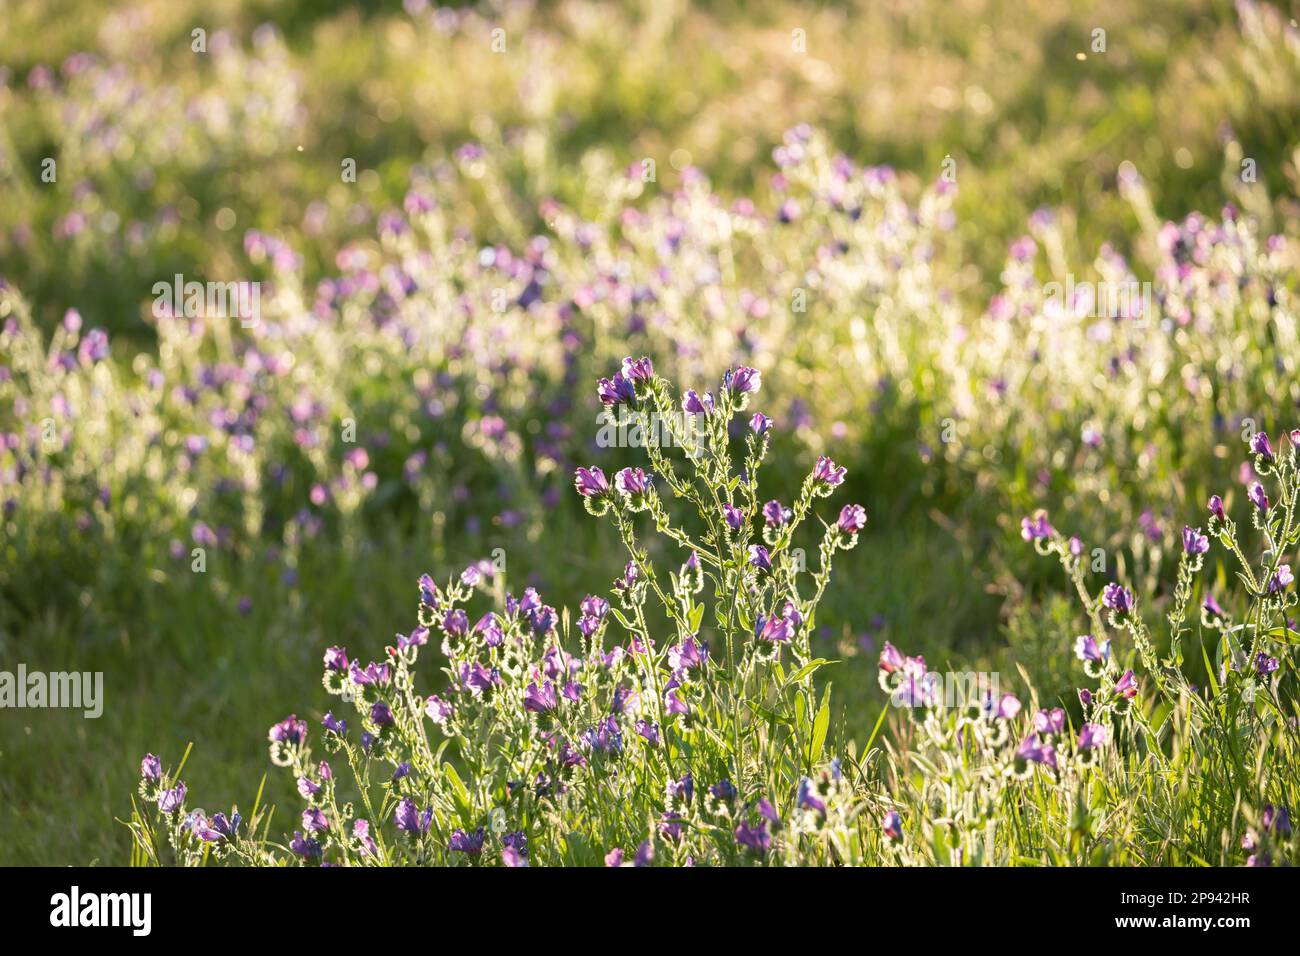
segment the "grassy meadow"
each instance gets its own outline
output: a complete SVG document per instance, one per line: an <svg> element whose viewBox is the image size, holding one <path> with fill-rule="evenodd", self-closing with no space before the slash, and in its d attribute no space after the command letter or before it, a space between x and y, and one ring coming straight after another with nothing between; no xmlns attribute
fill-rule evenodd
<svg viewBox="0 0 1300 956"><path fill-rule="evenodd" d="M11 0L0 9L0 670L103 672L103 716L65 709L0 709L0 864L612 862L752 864L1232 865L1296 860L1278 813L1300 798L1295 664L1300 420L1300 32L1287 5L1216 0L819 3L384 3ZM358 685L350 736L319 729L332 705L327 647L382 664L388 643L425 629L429 646L391 654L397 682ZM672 467L627 436L607 442L602 413L681 415L708 428L707 453ZM258 313L211 314L158 296L175 278L258 287ZM999 698L938 707L925 675L996 674ZM654 495L574 489L575 468L648 468ZM453 614L496 608L505 643L462 632ZM630 559L667 595L613 596ZM202 828L235 803L247 820L238 838ZM292 726L268 747L267 731L292 713L308 723L314 759ZM164 808L188 747L183 813ZM823 455L848 471L841 481L810 478ZM539 613L507 604L531 586L546 604ZM705 567L693 592L683 563L694 549ZM457 693L450 720L422 698ZM597 389L605 377L632 390L610 403ZM162 777L140 779L144 754L162 757ZM1085 633L1108 645L1095 661L1078 648ZM695 639L710 646L703 664L681 663ZM857 533L840 510L854 502L868 518ZM735 369L762 373L752 394L736 384ZM1104 300L1114 290L1145 289L1141 302ZM723 532L723 501L745 515ZM652 359L644 381L623 360Z"/></svg>

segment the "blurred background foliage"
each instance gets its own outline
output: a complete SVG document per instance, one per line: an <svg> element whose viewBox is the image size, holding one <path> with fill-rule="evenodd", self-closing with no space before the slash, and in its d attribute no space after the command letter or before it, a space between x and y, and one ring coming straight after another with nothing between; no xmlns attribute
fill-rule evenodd
<svg viewBox="0 0 1300 956"><path fill-rule="evenodd" d="M1138 514L1154 509L1168 542L1238 466L1233 434L1242 415L1294 428L1295 354L1274 362L1248 318L1283 282L1251 247L1230 265L1252 280L1231 304L1234 366L1226 370L1204 342L1181 342L1143 367L1149 378L1110 388L1086 340L962 415L966 446L941 448L935 434L968 372L980 388L1003 373L1014 338L967 367L946 357L950 304L970 330L1014 284L1007 249L1046 206L1065 261L1090 264L1107 245L1145 281L1162 262L1157 227L1237 201L1269 232L1297 239L1300 47L1291 8L1210 0L1104 0L1084 8L1064 0L904 0L856 3L486 3L435 9L424 3L6 0L0 11L0 277L20 292L41 335L54 339L69 308L112 335L111 388L102 365L84 373L83 421L107 393L124 421L142 401L168 455L215 410L244 402L243 382L222 379L240 353L221 339L187 351L185 329L165 329L149 315L152 284L171 277L272 278L307 310L318 284L351 274L340 253L358 247L390 264L410 249L374 243L388 213L426 186L440 201L437 260L459 270L444 285L470 297L492 290L474 250L498 244L521 255L534 234L549 237L566 296L598 287L629 241L649 283L661 236L637 240L619 213L686 193L701 170L712 191L650 221L708 221L699 209L750 198L764 211L780 205L773 154L802 123L855 164L895 169L900 212L939 279L909 270L822 298L794 335L748 344L781 424L768 493L788 499L817 452L828 451L851 469L843 500L862 500L873 518L863 546L844 559L818 621L845 723L864 740L883 704L873 662L884 639L931 662L1028 675L1043 700L1070 701L1077 608L1044 593L1056 576L1019 541L1019 514L1042 503L1112 550L1110 568L1154 589L1164 552L1138 530ZM372 497L328 512L312 538L294 515L317 479L335 492L355 477L333 448L302 452L287 424L261 430L257 459L228 469L139 451L139 472L69 456L61 495L24 497L0 556L0 665L105 671L109 704L98 722L54 710L0 716L0 861L55 863L126 860L125 804L141 754L201 741L191 791L253 798L265 752L261 729L295 706L318 719L320 651L334 643L373 649L413 625L415 577L426 569L441 577L502 547L512 589L534 582L557 607L605 588L623 563L616 543L571 500L561 455L538 450L552 424L591 428L594 374L610 374L624 347L642 349L690 386L739 353L710 347L733 327L705 316L706 283L679 279L682 331L592 335L569 344L552 301L498 329L483 359L432 343L418 347L349 317L372 305L354 292L330 300L327 321L288 337L324 427L352 408L381 481ZM756 290L777 302L846 227L814 224L756 239L727 294ZM896 355L857 365L851 317L916 293L896 318ZM169 552L196 518L235 529L203 576ZM184 411L147 382L159 368L170 386L212 372L219 400ZM1208 402L1151 396L1185 370L1233 373ZM500 413L525 450L484 449L476 429ZM951 224L940 229L934 189L947 158L957 163ZM249 231L283 242L298 262L284 269L248 252ZM0 389L0 425L16 433L32 419L15 401L51 397ZM658 181L629 196L619 173L653 159ZM1141 174L1151 219L1117 181L1125 162ZM282 423L301 383L289 380L264 392ZM1079 446L1080 425L1095 421L1108 437L1104 457ZM420 481L399 481L406 454L432 453ZM96 440L108 446L135 427L107 417ZM451 411L430 426L417 411L433 394ZM1257 160L1258 188L1241 189L1241 159ZM711 238L686 237L685 246L708 261ZM588 245L581 224L595 224L609 247ZM58 183L41 181L43 159L58 160ZM340 163L356 160L357 182L341 181ZM229 491L256 473L256 495ZM205 30L206 54L192 52L194 30Z"/></svg>

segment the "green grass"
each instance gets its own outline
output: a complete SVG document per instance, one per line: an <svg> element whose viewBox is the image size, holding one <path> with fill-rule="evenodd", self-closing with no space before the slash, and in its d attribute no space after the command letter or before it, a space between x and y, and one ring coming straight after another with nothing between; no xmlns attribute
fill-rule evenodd
<svg viewBox="0 0 1300 956"><path fill-rule="evenodd" d="M1274 195L1295 196L1295 86L1260 86L1243 66L1250 56L1228 2L1165 0L1142 6L1115 0L1078 13L1064 2L946 2L852 6L777 3L684 5L554 5L511 22L512 37L529 28L549 42L530 53L494 57L474 38L414 38L396 4L228 2L212 15L188 0L153 3L135 55L101 31L99 4L12 2L0 56L16 77L0 95L0 189L0 272L20 286L47 328L70 306L114 332L119 364L153 343L140 315L143 288L171 272L223 275L237 259L244 229L279 230L301 240L311 276L328 269L340 244L370 228L335 226L311 240L298 231L307 202L337 193L339 156L375 171L365 201L400 204L411 165L438 159L466 140L536 135L544 156L507 170L521 203L511 210L528 229L542 229L535 201L553 194L588 214L603 202L583 170L655 158L666 190L679 181L669 157L681 148L730 196L762 185L784 128L812 122L855 160L895 164L914 185L935 179L945 155L959 158L962 300L978 304L1029 213L1039 205L1065 206L1082 251L1135 234L1132 210L1114 192L1115 169L1125 159L1138 165L1167 217L1222 205L1224 165L1217 127L1228 122ZM370 655L415 622L415 578L426 569L438 576L504 546L512 590L536 582L557 607L605 589L624 560L615 540L568 502L550 516L541 539L451 539L373 516L349 538L328 535L300 551L297 586L285 585L280 565L246 556L228 567L214 554L204 576L159 558L164 544L96 553L92 542L43 541L51 582L0 611L0 666L104 672L106 704L98 721L56 710L0 713L0 864L124 864L129 858L128 819L141 755L153 750L172 763L194 742L187 774L192 806L223 810L218 800L251 804L267 762L264 729L291 710L316 719L329 702L319 683L320 654L333 643ZM868 472L851 478L873 518L858 550L841 557L820 616L840 726L861 746L871 739L886 701L858 637L878 614L875 648L888 639L932 664L1025 673L1045 702L1068 698L1075 685L1061 635L1076 633L1081 613L1062 600L1041 598L1047 572L1032 566L1004 513L1010 497L1024 499L1029 481L1008 462L1006 488L927 490L904 424L876 440ZM266 18L280 22L308 116L300 143L285 140L264 157L243 152L162 171L151 190L137 191L123 168L79 169L76 149L23 84L28 70L86 48L128 61L140 83L200 90L211 79L186 45L193 24L230 27L241 40ZM107 199L141 218L188 197L177 236L137 253L101 249L68 257L48 237L69 203L66 189L43 191L32 172L46 154L64 157L63 186L89 175ZM1228 768L1199 787L1182 780L1178 803L1148 780L1110 796L1144 805L1173 834L1233 818ZM468 223L484 241L506 239L502 218L476 206ZM294 807L288 779L272 773L264 800ZM1108 29L1109 52L1077 60L1094 26ZM526 102L517 92L532 68L554 84ZM808 30L809 54L790 53L791 28ZM1155 862L1213 862L1175 847ZM20 248L11 230L30 224L37 239ZM233 230L214 224L223 207L237 215Z"/></svg>
<svg viewBox="0 0 1300 956"><path fill-rule="evenodd" d="M129 820L140 756L151 751L177 762L189 743L195 744L186 774L193 805L215 812L231 799L250 807L263 771L274 771L267 759L265 729L292 710L314 722L333 704L320 685L320 659L326 646L342 644L363 657L377 656L396 632L414 627L417 575L426 568L440 574L474 556L459 553L454 561L409 538L380 532L362 550L331 543L305 552L298 590L282 587L275 567L239 568L224 598L187 567L157 577L128 622L88 594L80 609L68 608L27 624L21 639L28 670L61 670L73 659L81 670L104 671L105 713L95 721L66 710L7 711L0 725L0 802L10 810L0 816L0 845L4 864L124 864L130 856L130 834L117 820ZM881 613L888 624L874 639L902 641L938 664L941 648L968 661L971 654L997 646L998 602L985 593L964 552L931 523L865 531L862 547L841 556L818 623L832 632L819 647L839 664L825 669L823 679L833 681L843 722L853 738L865 743L886 700L875 683L875 657L860 650L857 625ZM599 541L594 520L574 510L548 532L546 547L575 558L561 563L523 545L507 547L507 575L513 589L537 580L548 600L574 607L586 591L603 585L620 563L612 540ZM291 779L275 771L268 777L265 800L296 813ZM0 660L15 660L18 644L10 637L0 643ZM247 618L236 611L236 599L247 594L254 604ZM425 679L436 682L428 660ZM224 574L210 564L208 575Z"/></svg>

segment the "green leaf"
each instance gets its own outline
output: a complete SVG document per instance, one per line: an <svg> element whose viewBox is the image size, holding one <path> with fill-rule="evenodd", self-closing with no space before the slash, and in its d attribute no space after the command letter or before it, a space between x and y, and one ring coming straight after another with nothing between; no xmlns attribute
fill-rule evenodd
<svg viewBox="0 0 1300 956"><path fill-rule="evenodd" d="M751 703L747 706L749 706L751 710L768 721L789 726L789 719L785 716L755 704Z"/></svg>
<svg viewBox="0 0 1300 956"><path fill-rule="evenodd" d="M1220 692L1215 670L1205 649L1203 641L1201 647L1203 660L1214 698L1218 696Z"/></svg>
<svg viewBox="0 0 1300 956"><path fill-rule="evenodd" d="M828 684L825 689L820 707L813 725L809 765L810 770L817 764L820 759L824 746L829 726L830 714L829 701L832 687Z"/></svg>
<svg viewBox="0 0 1300 956"><path fill-rule="evenodd" d="M452 789L453 797L460 811L463 822L468 825L472 822L471 803L468 791L451 762L444 765L444 773Z"/></svg>
<svg viewBox="0 0 1300 956"><path fill-rule="evenodd" d="M691 609L688 620L688 628L692 634L698 634L705 609L703 604L695 604Z"/></svg>
<svg viewBox="0 0 1300 956"><path fill-rule="evenodd" d="M808 663L791 675L786 686L801 683L807 677L824 665L832 662L822 658L818 658Z"/></svg>
<svg viewBox="0 0 1300 956"><path fill-rule="evenodd" d="M864 753L869 753L875 740L881 729L888 713L888 707L882 707L880 714L864 749Z"/></svg>
<svg viewBox="0 0 1300 956"><path fill-rule="evenodd" d="M1265 632L1265 636L1270 639L1290 644L1300 644L1300 635L1286 627L1276 627Z"/></svg>

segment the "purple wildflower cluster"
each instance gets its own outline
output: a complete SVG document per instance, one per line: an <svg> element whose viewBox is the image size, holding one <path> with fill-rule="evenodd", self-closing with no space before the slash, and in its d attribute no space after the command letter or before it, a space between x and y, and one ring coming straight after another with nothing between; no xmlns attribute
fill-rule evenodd
<svg viewBox="0 0 1300 956"><path fill-rule="evenodd" d="M490 565L477 562L444 582L419 577L417 624L369 662L333 645L323 653L323 687L354 713L327 711L315 732L293 714L269 729L271 761L290 770L305 808L287 847L290 856L315 865L421 863L528 865L537 846L555 863L555 832L575 833L598 824L586 801L603 794L628 808L615 845L600 850L607 865L674 863L763 861L810 838L826 846L851 824L858 799L836 762L818 771L829 718L829 697L823 694L815 723L804 726L800 743L814 770L781 793L730 747L771 747L752 725L758 705L744 697L744 688L780 681L790 698L764 707L817 707L811 676L824 661L812 657L806 623L828 581L833 555L854 546L867 518L861 506L848 505L822 535L820 568L807 572L790 557L791 544L815 501L845 483L846 470L822 455L790 508L761 506L756 478L768 450L768 428L748 430L738 472L731 469L733 434L726 424L759 391L760 373L743 365L728 371L708 407L708 456L686 456L686 469L648 448L650 469L623 467L610 482L599 467L577 467L574 486L593 513L613 520L631 558L612 588L616 603L589 593L573 619L548 605L533 586L518 595L499 590ZM645 412L670 408L675 401L648 359L630 359L598 388L601 396ZM658 533L686 552L678 570L661 578L640 539L639 513L649 512ZM343 758L363 796L360 806L339 801L332 764L311 754L316 733L328 756ZM165 788L158 761L149 756L142 771L161 814L179 812L185 788ZM659 487L695 505L708 532L697 536L668 515ZM443 685L433 693L417 689L417 661L431 644L440 651ZM695 836L721 827L733 838L725 849ZM762 545L751 541L774 514L780 530ZM470 612L472 602L491 589L498 597L492 610ZM666 633L650 623L653 599L669 623ZM797 580L809 574L816 597L803 597ZM207 834L217 818L194 817L199 833ZM662 779L662 799L647 792L645 781ZM647 833L635 827L647 814L656 821Z"/></svg>

